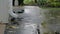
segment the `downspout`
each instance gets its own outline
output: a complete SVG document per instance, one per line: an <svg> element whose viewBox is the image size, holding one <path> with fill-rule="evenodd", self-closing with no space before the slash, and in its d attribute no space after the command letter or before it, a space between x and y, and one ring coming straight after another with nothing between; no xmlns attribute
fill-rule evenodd
<svg viewBox="0 0 60 34"><path fill-rule="evenodd" d="M19 16L17 14L13 13L13 9L11 8L13 8L12 4L12 0L9 0L9 13L12 17L17 18Z"/></svg>

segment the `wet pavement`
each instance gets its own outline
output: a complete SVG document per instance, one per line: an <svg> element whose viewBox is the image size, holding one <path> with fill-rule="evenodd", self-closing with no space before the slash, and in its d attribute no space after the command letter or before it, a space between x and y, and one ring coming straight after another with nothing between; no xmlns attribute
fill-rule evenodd
<svg viewBox="0 0 60 34"><path fill-rule="evenodd" d="M19 17L22 17L23 18L21 21L18 21L19 24L21 25L12 25L17 27L16 29L12 29L12 30L11 29L6 30L8 31L6 34L39 34L37 33L37 27L40 23L41 20L40 20L40 10L39 7L36 6L28 6L28 7L26 6L24 7L24 13L20 15L18 13ZM17 7L17 8L14 8L15 11L19 11L21 8L19 8ZM11 33L11 32L13 32ZM11 31L10 30L11 30ZM10 32L10 33L9 33ZM14 33L13 33L14 32Z"/></svg>
<svg viewBox="0 0 60 34"><path fill-rule="evenodd" d="M46 20L44 13L45 12L51 11L49 10L51 9L47 10L49 9L43 9L36 6L26 6L22 8L20 7L15 7L13 8L16 12L22 10L20 9L24 9L24 13L18 14L16 15L19 15L20 19L21 17L24 18L20 20L22 21L17 20L17 21L19 25L12 25L12 24L10 25L15 27L11 29L8 28L5 33L6 34L38 34L37 31L38 26L37 28L38 25L41 33L39 34L43 34L44 31L47 31L46 29L42 27L41 23L45 20ZM55 31L57 30L60 31L59 29L60 25L52 24L48 24L48 29ZM40 15L40 13L41 13L41 14ZM8 26L8 25L7 24L7 26ZM34 29L34 27L35 27L35 28ZM44 30L44 29L45 29L46 30Z"/></svg>

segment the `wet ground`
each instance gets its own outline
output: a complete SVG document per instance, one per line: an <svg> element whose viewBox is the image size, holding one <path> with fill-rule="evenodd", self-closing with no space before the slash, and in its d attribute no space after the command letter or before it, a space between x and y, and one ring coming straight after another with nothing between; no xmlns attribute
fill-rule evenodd
<svg viewBox="0 0 60 34"><path fill-rule="evenodd" d="M39 7L33 6L34 7L30 6L32 7L23 7L25 8L24 11L25 11L22 15L18 16L24 18L20 21L18 21L19 25L12 25L10 26L14 26L14 28L7 28L5 34L38 34L37 27L40 23L40 12ZM15 11L18 11L22 8L15 7L14 8Z"/></svg>
<svg viewBox="0 0 60 34"><path fill-rule="evenodd" d="M46 29L44 30L44 28L42 28L42 24L41 26L42 21L46 20L45 16L46 15L42 13L46 12L49 13L47 12L51 10L49 9L50 10L46 9L39 8L35 6L31 7L33 6L29 7L31 6L27 7L25 7L24 6L24 11L26 11L22 14L18 16L24 18L20 21L18 21L19 25L14 25L10 24L14 27L11 29L8 28L5 33L6 34L37 34L37 26L39 25L41 27L39 28L41 33L40 34L44 33L43 32L43 31L48 31ZM46 24L48 25L48 29L49 29L54 32L57 30L58 31L60 31L59 27L60 29L60 25L52 24ZM20 11L22 8L23 10L23 8L19 7L14 7L12 8L16 11ZM55 21L51 21L54 23L55 23ZM58 11L56 10L54 9L54 11ZM36 28L32 28L35 27L36 27ZM59 10L59 9L58 8L58 10ZM40 13L41 13L41 14L40 15ZM59 19L60 19L60 18L59 17ZM60 21L59 20L59 22L60 22ZM8 25L7 24L7 26L8 26Z"/></svg>

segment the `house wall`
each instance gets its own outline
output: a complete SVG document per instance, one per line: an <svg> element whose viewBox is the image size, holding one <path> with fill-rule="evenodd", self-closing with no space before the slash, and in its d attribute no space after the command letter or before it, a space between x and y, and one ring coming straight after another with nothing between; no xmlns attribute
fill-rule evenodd
<svg viewBox="0 0 60 34"><path fill-rule="evenodd" d="M8 13L10 9L11 4L11 0L10 1L8 0L0 0L0 22L3 23L8 23L8 19L9 15Z"/></svg>

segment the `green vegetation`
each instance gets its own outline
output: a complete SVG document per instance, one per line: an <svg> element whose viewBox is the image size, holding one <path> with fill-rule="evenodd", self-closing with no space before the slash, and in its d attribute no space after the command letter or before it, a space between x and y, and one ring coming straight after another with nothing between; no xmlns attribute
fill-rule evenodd
<svg viewBox="0 0 60 34"><path fill-rule="evenodd" d="M41 6L46 7L60 7L60 0L38 0L38 4Z"/></svg>
<svg viewBox="0 0 60 34"><path fill-rule="evenodd" d="M26 4L31 5L29 4L34 4L35 2L35 0L24 0L24 2L22 3Z"/></svg>

